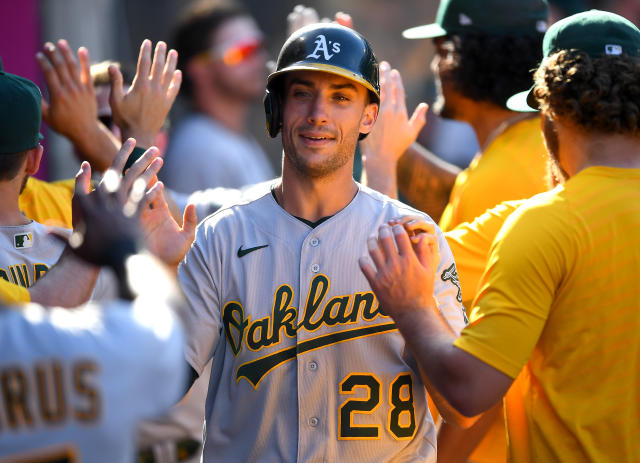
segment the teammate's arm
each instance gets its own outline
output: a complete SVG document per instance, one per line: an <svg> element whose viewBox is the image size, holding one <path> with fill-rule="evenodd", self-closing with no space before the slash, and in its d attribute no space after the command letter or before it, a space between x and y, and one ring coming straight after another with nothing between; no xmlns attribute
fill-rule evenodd
<svg viewBox="0 0 640 463"><path fill-rule="evenodd" d="M398 161L397 168L397 179L400 193L416 208L426 213L434 220L438 221L447 204L457 176L461 172L460 168L441 159L418 143L414 141Z"/></svg>
<svg viewBox="0 0 640 463"><path fill-rule="evenodd" d="M49 92L49 102L42 100L42 117L52 129L68 138L82 155L88 160L96 171L105 171L115 156L121 143L97 117L97 103L89 67L90 60L88 50L82 46L78 51L78 59L76 59L66 40L59 40L56 47L51 41L44 44L43 51L36 55L37 62L44 76Z"/></svg>
<svg viewBox="0 0 640 463"><path fill-rule="evenodd" d="M503 396L512 382L512 378L453 345L456 336L438 309L433 294L435 253L437 249L437 236L423 232L417 239L417 253L413 250L410 238L402 225L394 225L392 234L389 225L383 225L377 244L369 243L369 255L362 258L359 265L385 310L394 320L418 364L425 380L437 403L444 418L460 425L470 425L473 421L465 421L463 417L472 417L490 408ZM450 404L457 413L452 413L445 404ZM439 395L447 399L438 403Z"/></svg>
<svg viewBox="0 0 640 463"><path fill-rule="evenodd" d="M365 139L360 142L364 168L363 183L393 198L398 198L398 189L396 179L396 167L399 159L407 149L416 139L420 130L424 127L428 105L421 103L417 106L411 118L408 117L405 101L405 93L401 76L397 69L391 69L389 62L383 61L380 64L380 106L376 122L372 130Z"/></svg>

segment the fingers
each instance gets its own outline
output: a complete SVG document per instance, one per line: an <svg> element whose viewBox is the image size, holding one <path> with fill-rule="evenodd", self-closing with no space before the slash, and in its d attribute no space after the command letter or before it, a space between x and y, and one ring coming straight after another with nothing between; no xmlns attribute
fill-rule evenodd
<svg viewBox="0 0 640 463"><path fill-rule="evenodd" d="M403 226L409 235L409 236L413 236L420 233L424 233L435 234L436 225L434 223L426 221L424 217L418 216L404 216L399 218L395 218L389 221L389 224L392 226L398 224Z"/></svg>
<svg viewBox="0 0 640 463"><path fill-rule="evenodd" d="M87 161L83 161L78 172L75 177L75 181L74 194L78 196L84 195L88 194L90 190L91 174L91 169L90 165Z"/></svg>
<svg viewBox="0 0 640 463"><path fill-rule="evenodd" d="M117 172L122 172L128 158L136 144L136 139L130 138L123 143L121 148L115 157L110 167L110 168Z"/></svg>
<svg viewBox="0 0 640 463"><path fill-rule="evenodd" d="M78 57L80 64L80 81L83 86L94 96L94 88L92 79L90 71L90 59L88 50L84 47L80 47L78 50Z"/></svg>
<svg viewBox="0 0 640 463"><path fill-rule="evenodd" d="M162 160L160 160L160 164L151 169L151 171L156 171L149 175L148 169L160 153L156 147L151 147L144 152L140 158L136 160L126 172L122 180L122 191L124 195L128 194L130 188L141 178L144 182L144 190L147 184L159 170L162 164Z"/></svg>
<svg viewBox="0 0 640 463"><path fill-rule="evenodd" d="M379 66L380 96L380 103L381 107L385 107L389 105L389 100L391 91L392 91L391 87L390 70L391 72L390 64L386 61L382 61Z"/></svg>
<svg viewBox="0 0 640 463"><path fill-rule="evenodd" d="M110 105L116 108L123 98L123 77L119 69L114 65L109 65L108 70L109 76L111 89L109 99Z"/></svg>
<svg viewBox="0 0 640 463"><path fill-rule="evenodd" d="M141 208L151 209L149 208L157 209L159 201L163 199L162 193L164 185L161 181L157 181L145 194L141 202Z"/></svg>
<svg viewBox="0 0 640 463"><path fill-rule="evenodd" d="M52 64L42 51L36 54L36 60L44 76L47 86L49 90L50 94L58 94L61 90L61 85L57 73L54 68ZM51 44L45 44L45 50L48 45L54 46Z"/></svg>
<svg viewBox="0 0 640 463"><path fill-rule="evenodd" d="M429 269L434 273L436 272L439 260L439 251L437 237L435 234L424 233L417 236L416 251L416 255L419 261L424 268Z"/></svg>
<svg viewBox="0 0 640 463"><path fill-rule="evenodd" d="M47 42L44 47L44 53L49 60L53 67L54 71L57 75L60 90L65 87L71 88L75 85L72 79L67 66L60 51L51 42Z"/></svg>
<svg viewBox="0 0 640 463"><path fill-rule="evenodd" d="M185 208L183 216L183 232L193 240L195 236L195 232L197 225L197 221L196 206L193 204L188 204Z"/></svg>
<svg viewBox="0 0 640 463"><path fill-rule="evenodd" d="M353 30L353 21L351 15L348 14L343 12L337 12L335 15L334 21L339 24L345 27L352 28Z"/></svg>
<svg viewBox="0 0 640 463"><path fill-rule="evenodd" d="M376 275L376 270L373 263L372 259L368 256L362 256L358 262L361 270L365 276L371 287L375 291L377 286Z"/></svg>
<svg viewBox="0 0 640 463"><path fill-rule="evenodd" d="M181 85L182 79L182 74L180 70L174 71L172 80L167 91L167 96L172 104L175 99L179 91Z"/></svg>
<svg viewBox="0 0 640 463"><path fill-rule="evenodd" d="M69 46L66 40L62 39L57 42L59 50L71 81L78 87L82 85L80 78L80 69L77 61L75 57L73 52Z"/></svg>
<svg viewBox="0 0 640 463"><path fill-rule="evenodd" d="M132 86L136 86L136 83L141 79L147 79L149 75L151 67L151 40L145 39L141 44L137 66L137 71Z"/></svg>
<svg viewBox="0 0 640 463"><path fill-rule="evenodd" d="M397 108L398 111L402 111L406 113L405 92L402 79L400 73L396 68L390 71L390 75L392 82L393 93L392 102Z"/></svg>
<svg viewBox="0 0 640 463"><path fill-rule="evenodd" d="M158 41L156 45L155 50L153 61L151 68L150 81L161 83L162 81L163 73L165 69L166 49L166 43L162 41ZM145 75L141 76L144 77Z"/></svg>
<svg viewBox="0 0 640 463"><path fill-rule="evenodd" d="M166 90L169 86L174 78L174 74L176 70L178 58L178 53L172 49L168 54L166 64L162 75L162 79L161 86Z"/></svg>
<svg viewBox="0 0 640 463"><path fill-rule="evenodd" d="M408 233L402 225L397 224L392 227L392 229L398 251L401 256L408 255L413 252L413 248Z"/></svg>
<svg viewBox="0 0 640 463"><path fill-rule="evenodd" d="M427 113L429 106L425 103L420 103L416 108L413 113L409 123L412 128L416 138L417 138L418 134L422 129L426 123L426 119Z"/></svg>
<svg viewBox="0 0 640 463"><path fill-rule="evenodd" d="M381 248L380 248L378 239L375 235L371 235L367 240L367 246L368 252L373 264L375 264L376 268L382 268L385 264L385 256Z"/></svg>

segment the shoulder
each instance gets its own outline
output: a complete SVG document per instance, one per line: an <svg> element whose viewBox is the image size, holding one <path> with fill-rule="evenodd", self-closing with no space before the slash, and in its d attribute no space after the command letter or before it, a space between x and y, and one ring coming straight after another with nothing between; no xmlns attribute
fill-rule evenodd
<svg viewBox="0 0 640 463"><path fill-rule="evenodd" d="M270 180L253 186L252 187L242 191L236 202L223 207L203 220L198 227L197 237L203 235L211 235L215 230L224 229L231 231L240 224L246 221L256 221L266 215L273 214L273 211L278 207L272 197L271 188L274 180Z"/></svg>
<svg viewBox="0 0 640 463"><path fill-rule="evenodd" d="M364 185L358 184L360 197L363 204L367 205L372 209L376 209L387 214L391 214L390 218L394 217L413 216L418 216L424 218L430 222L435 223L428 215L398 200L389 197Z"/></svg>

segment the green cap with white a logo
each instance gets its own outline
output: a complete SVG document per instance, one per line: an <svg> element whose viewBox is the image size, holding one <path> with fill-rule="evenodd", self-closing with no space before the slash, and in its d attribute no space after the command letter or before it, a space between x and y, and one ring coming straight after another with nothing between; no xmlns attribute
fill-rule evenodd
<svg viewBox="0 0 640 463"><path fill-rule="evenodd" d="M597 10L591 10L586 12L576 14L563 19L551 26L545 35L543 42L543 62L551 55L561 50L575 49L586 52L590 57L595 58L625 54L631 57L640 57L640 30L631 22L623 17L613 13ZM534 85L531 89L514 95L507 100L507 108L516 111L530 111L537 110L539 106L533 94Z"/></svg>
<svg viewBox="0 0 640 463"><path fill-rule="evenodd" d="M402 32L403 37L410 39L432 38L455 34L474 33L484 33L494 35L533 35L537 33L544 33L547 27L548 5L546 0L441 0L437 13L435 23L411 28Z"/></svg>

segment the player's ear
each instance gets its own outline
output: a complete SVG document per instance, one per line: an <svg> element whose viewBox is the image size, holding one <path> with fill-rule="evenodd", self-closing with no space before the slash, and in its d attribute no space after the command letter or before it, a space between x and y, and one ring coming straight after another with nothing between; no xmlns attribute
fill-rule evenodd
<svg viewBox="0 0 640 463"><path fill-rule="evenodd" d="M34 175L38 171L43 153L43 147L39 143L36 147L32 149L27 152L26 166L25 171L28 175Z"/></svg>
<svg viewBox="0 0 640 463"><path fill-rule="evenodd" d="M374 124L377 118L378 112L379 107L377 103L371 102L366 105L364 109L363 114L361 119L359 132L362 134L367 134L371 131Z"/></svg>

